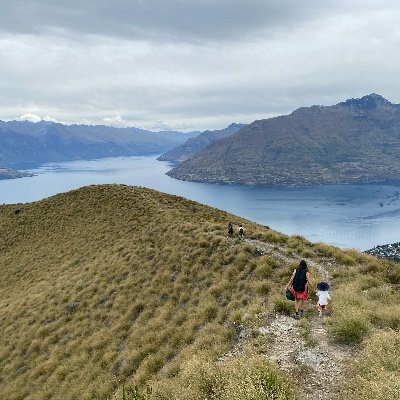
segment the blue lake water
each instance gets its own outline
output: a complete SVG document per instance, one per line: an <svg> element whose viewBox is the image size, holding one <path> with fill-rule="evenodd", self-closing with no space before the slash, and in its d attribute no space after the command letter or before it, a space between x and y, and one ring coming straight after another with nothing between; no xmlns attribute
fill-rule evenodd
<svg viewBox="0 0 400 400"><path fill-rule="evenodd" d="M62 192L92 184L115 183L149 187L167 193L179 195L241 216L287 234L299 234L314 242L322 241L344 248L369 249L378 244L392 243L399 241L398 228L400 224L400 185L334 185L303 188L267 188L206 184L180 181L170 178L165 174L171 167L168 163L158 161L153 157L118 157L89 161L78 161L47 164L35 170L29 170L37 176L10 180L0 180L0 203L21 203L35 201Z"/></svg>

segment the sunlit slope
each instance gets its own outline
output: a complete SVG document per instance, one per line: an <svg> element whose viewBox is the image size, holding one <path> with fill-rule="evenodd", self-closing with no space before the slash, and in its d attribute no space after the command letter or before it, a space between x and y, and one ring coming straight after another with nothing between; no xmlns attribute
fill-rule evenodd
<svg viewBox="0 0 400 400"><path fill-rule="evenodd" d="M286 240L285 236L221 211L181 198L142 188L119 185L104 185L87 187L46 199L36 203L0 206L0 371L0 392L3 399L34 399L57 398L63 399L104 398L124 380L142 382L155 374L171 376L177 373L181 361L200 351L214 358L228 349L235 336L234 321L239 321L248 310L262 305L272 285L280 285L282 272L275 261L254 252L254 248L237 240L226 240L227 221L244 224L247 233L265 240L277 241Z"/></svg>

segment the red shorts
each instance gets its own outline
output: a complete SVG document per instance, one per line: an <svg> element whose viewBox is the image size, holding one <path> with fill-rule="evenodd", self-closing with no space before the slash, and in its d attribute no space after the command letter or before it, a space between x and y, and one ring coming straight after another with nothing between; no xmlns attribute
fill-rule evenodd
<svg viewBox="0 0 400 400"><path fill-rule="evenodd" d="M294 295L296 299L298 299L307 300L308 298L308 289L307 289L303 292L298 292L294 291Z"/></svg>

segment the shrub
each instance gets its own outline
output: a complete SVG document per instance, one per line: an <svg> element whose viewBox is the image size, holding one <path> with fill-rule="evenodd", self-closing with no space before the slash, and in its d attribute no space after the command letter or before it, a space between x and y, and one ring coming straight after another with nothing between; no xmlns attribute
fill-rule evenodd
<svg viewBox="0 0 400 400"><path fill-rule="evenodd" d="M336 257L337 262L343 264L347 266L352 266L356 265L357 261L353 256L348 254L342 253L338 253L337 252Z"/></svg>
<svg viewBox="0 0 400 400"><path fill-rule="evenodd" d="M397 305L391 306L387 306L373 312L370 318L371 323L375 326L383 329L387 329L387 328L395 330L400 330L400 306L396 304Z"/></svg>
<svg viewBox="0 0 400 400"><path fill-rule="evenodd" d="M259 265L256 270L256 274L257 278L263 279L267 278L272 274L273 268L269 263L264 263L260 265Z"/></svg>
<svg viewBox="0 0 400 400"><path fill-rule="evenodd" d="M203 310L203 313L205 321L210 321L216 318L216 317L218 313L218 305L212 302L206 304Z"/></svg>
<svg viewBox="0 0 400 400"><path fill-rule="evenodd" d="M370 328L369 324L367 320L364 316L358 315L344 315L339 319L335 319L330 329L330 332L336 341L345 344L360 344L369 332Z"/></svg>
<svg viewBox="0 0 400 400"><path fill-rule="evenodd" d="M274 309L276 312L288 315L292 312L294 311L294 309L293 302L286 300L282 298L283 299L277 299L273 302L274 306Z"/></svg>
<svg viewBox="0 0 400 400"><path fill-rule="evenodd" d="M263 296L268 294L270 292L271 288L269 284L265 282L257 282L256 287L256 289L257 293Z"/></svg>
<svg viewBox="0 0 400 400"><path fill-rule="evenodd" d="M318 242L319 243L315 243L313 247L320 255L323 255L328 257L332 257L335 252L336 251L334 247L324 243Z"/></svg>
<svg viewBox="0 0 400 400"><path fill-rule="evenodd" d="M364 276L360 279L359 283L360 281L359 285L361 290L367 290L371 288L377 288L380 286L382 286L383 282L378 278L371 276Z"/></svg>

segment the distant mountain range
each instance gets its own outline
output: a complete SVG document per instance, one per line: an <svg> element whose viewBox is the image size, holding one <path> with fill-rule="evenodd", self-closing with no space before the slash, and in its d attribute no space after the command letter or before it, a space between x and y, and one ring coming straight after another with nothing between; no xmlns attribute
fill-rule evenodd
<svg viewBox="0 0 400 400"><path fill-rule="evenodd" d="M36 123L25 121L0 121L0 167L21 168L47 162L52 162L120 156L160 154L184 142L188 139L199 134L201 132L193 132L185 133L174 131L152 132L135 128L120 128L98 125L65 125L58 123L43 121Z"/></svg>
<svg viewBox="0 0 400 400"><path fill-rule="evenodd" d="M218 183L275 186L299 186L323 184L367 183L400 180L400 105L392 103L377 94L371 94L361 98L348 100L332 106L315 106L300 108L288 115L253 122L235 134L212 144L192 158L187 160L168 172L169 176L184 180Z"/></svg>
<svg viewBox="0 0 400 400"><path fill-rule="evenodd" d="M159 157L158 160L163 161L181 162L191 158L203 150L209 145L221 139L231 136L237 132L241 129L247 125L245 124L233 123L224 129L210 131L208 130L203 132L199 135L195 137L189 139L184 143L168 151Z"/></svg>

